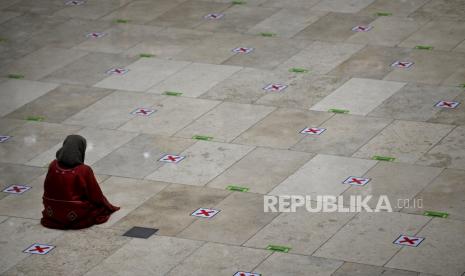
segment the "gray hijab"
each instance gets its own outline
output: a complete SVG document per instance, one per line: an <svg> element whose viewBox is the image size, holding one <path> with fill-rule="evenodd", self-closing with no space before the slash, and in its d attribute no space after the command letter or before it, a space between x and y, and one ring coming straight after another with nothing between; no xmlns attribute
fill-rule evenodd
<svg viewBox="0 0 465 276"><path fill-rule="evenodd" d="M56 154L56 158L60 164L68 168L72 168L84 163L86 147L86 139L79 135L68 135L64 141L62 148L59 149Z"/></svg>

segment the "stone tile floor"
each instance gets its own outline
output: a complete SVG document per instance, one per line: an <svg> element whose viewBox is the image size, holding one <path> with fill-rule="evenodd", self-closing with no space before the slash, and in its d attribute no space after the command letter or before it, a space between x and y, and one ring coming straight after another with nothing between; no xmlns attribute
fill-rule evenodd
<svg viewBox="0 0 465 276"><path fill-rule="evenodd" d="M0 193L0 275L322 275L465 276L465 2L461 0L79 0L0 0L0 136L10 136L0 142L0 189L23 184L32 188L21 194ZM43 228L39 223L45 170L65 136L76 132L88 138L87 163L93 166L106 197L123 208L104 224L81 231L60 231ZM307 195L335 195L345 199L358 195L387 196L394 205L392 213L312 213L302 209L289 213L264 213L263 195ZM146 240L122 236L134 226L157 228L158 232ZM34 243L56 246L47 255L36 255L22 252ZM392 243L401 235L425 238L416 248ZM199 207L221 210L211 220L190 216ZM176 165L157 162L165 153L186 157ZM351 176L371 179L365 186L350 186L341 183ZM291 247L287 254L266 249L269 244ZM149 117L131 114L138 107L155 110ZM307 127L326 129L320 135L300 134ZM425 216L425 210L448 212L447 218ZM228 191L230 184L248 188L247 192ZM372 160L377 155L396 158L391 162ZM399 199L424 206L399 206ZM194 135L208 136L207 141L195 140ZM338 109L342 115L329 110Z"/></svg>

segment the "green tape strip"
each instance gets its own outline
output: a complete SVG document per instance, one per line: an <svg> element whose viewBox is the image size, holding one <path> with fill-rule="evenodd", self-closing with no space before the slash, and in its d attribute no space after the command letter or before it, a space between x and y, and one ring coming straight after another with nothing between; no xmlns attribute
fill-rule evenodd
<svg viewBox="0 0 465 276"><path fill-rule="evenodd" d="M172 91L166 91L162 94L166 95L171 96L181 96L183 93Z"/></svg>
<svg viewBox="0 0 465 276"><path fill-rule="evenodd" d="M116 19L115 22L118 23L127 23L130 21L126 19Z"/></svg>
<svg viewBox="0 0 465 276"><path fill-rule="evenodd" d="M15 79L23 79L24 77L23 75L17 74L10 74L9 73L8 78Z"/></svg>
<svg viewBox="0 0 465 276"><path fill-rule="evenodd" d="M147 53L141 53L139 56L139 57L144 58L150 58L155 57L155 55Z"/></svg>
<svg viewBox="0 0 465 276"><path fill-rule="evenodd" d="M238 5L242 4L246 4L246 1L240 0L236 0L232 1L232 4Z"/></svg>
<svg viewBox="0 0 465 276"><path fill-rule="evenodd" d="M309 72L309 70L302 68L293 68L289 69L289 72L298 73L305 73Z"/></svg>
<svg viewBox="0 0 465 276"><path fill-rule="evenodd" d="M3 38L0 38L0 43L7 42L7 39Z"/></svg>
<svg viewBox="0 0 465 276"><path fill-rule="evenodd" d="M391 162L395 160L395 158L394 157L380 156L373 156L373 158L371 159L381 161L386 161Z"/></svg>
<svg viewBox="0 0 465 276"><path fill-rule="evenodd" d="M209 141L213 139L213 137L208 136L196 135L191 138L198 140Z"/></svg>
<svg viewBox="0 0 465 276"><path fill-rule="evenodd" d="M424 214L426 216L437 217L446 218L450 215L449 214L445 212L431 211L425 211Z"/></svg>
<svg viewBox="0 0 465 276"><path fill-rule="evenodd" d="M431 50L435 47L432 46L424 45L419 45L415 46L415 49L424 50Z"/></svg>
<svg viewBox="0 0 465 276"><path fill-rule="evenodd" d="M266 249L273 251L285 253L288 253L291 249L291 247L282 246L276 245L268 245Z"/></svg>
<svg viewBox="0 0 465 276"><path fill-rule="evenodd" d="M266 37L272 37L276 36L276 33L267 32L264 32L260 33L261 36Z"/></svg>
<svg viewBox="0 0 465 276"><path fill-rule="evenodd" d="M45 118L41 116L28 116L26 119L26 120L31 121L43 121Z"/></svg>
<svg viewBox="0 0 465 276"><path fill-rule="evenodd" d="M379 16L392 16L392 13L388 12L377 12L376 15Z"/></svg>
<svg viewBox="0 0 465 276"><path fill-rule="evenodd" d="M245 187L236 186L232 185L228 186L226 189L231 191L244 192L248 192L249 190L249 188Z"/></svg>
<svg viewBox="0 0 465 276"><path fill-rule="evenodd" d="M351 111L348 110L340 109L329 109L328 111L334 113L343 114L347 114Z"/></svg>

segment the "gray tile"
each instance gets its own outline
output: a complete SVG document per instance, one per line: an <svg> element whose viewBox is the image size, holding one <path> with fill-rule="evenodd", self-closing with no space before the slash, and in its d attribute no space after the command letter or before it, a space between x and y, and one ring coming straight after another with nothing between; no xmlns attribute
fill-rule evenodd
<svg viewBox="0 0 465 276"><path fill-rule="evenodd" d="M437 0L433 1L430 1L424 5L411 16L416 16L425 17L429 19L432 18L437 18L441 17L456 20L461 20L465 13L465 8L464 3L460 0Z"/></svg>
<svg viewBox="0 0 465 276"><path fill-rule="evenodd" d="M280 8L287 8L304 9L308 9L316 4L321 0L290 0L285 2L278 0L267 0L266 2L261 5L265 7Z"/></svg>
<svg viewBox="0 0 465 276"><path fill-rule="evenodd" d="M2 133L2 135L4 135L13 130L16 128L23 126L26 122L27 121L21 120L12 119L4 118L0 118L0 130Z"/></svg>
<svg viewBox="0 0 465 276"><path fill-rule="evenodd" d="M263 227L273 220L279 214L275 213L263 213L263 206L262 195L251 193L233 193L220 203L214 206L214 208L221 211L214 217L210 219L198 219L176 236L197 240L202 240L216 242L226 244L240 245L244 243Z"/></svg>
<svg viewBox="0 0 465 276"><path fill-rule="evenodd" d="M120 276L132 274L151 276L157 275L164 275L201 246L203 242L167 237L155 236L145 240L136 239L132 240L127 243L112 255L86 273L85 276L112 275L120 275Z"/></svg>
<svg viewBox="0 0 465 276"><path fill-rule="evenodd" d="M68 6L65 8L54 14L59 16L75 18L90 19L97 19L133 1L131 0L87 0L85 5L72 6Z"/></svg>
<svg viewBox="0 0 465 276"><path fill-rule="evenodd" d="M124 236L136 238L147 239L153 235L158 231L158 229L142 227L139 227L135 226L130 229L125 233L122 235Z"/></svg>
<svg viewBox="0 0 465 276"><path fill-rule="evenodd" d="M212 243L207 243L183 261L166 275L168 276L179 275L191 276L198 275L232 275L238 271L250 271L265 259L270 253L264 250L253 249L236 246L231 246Z"/></svg>
<svg viewBox="0 0 465 276"><path fill-rule="evenodd" d="M147 177L146 178L154 180L175 183L199 186L203 186L251 151L254 147L240 145L211 142L198 141L198 142L181 153L180 155L186 158L178 163L165 164Z"/></svg>
<svg viewBox="0 0 465 276"><path fill-rule="evenodd" d="M0 15L1 19L0 20L0 24L9 20L13 18L21 15L20 13L14 12L4 11L0 11Z"/></svg>
<svg viewBox="0 0 465 276"><path fill-rule="evenodd" d="M251 128L232 141L235 143L270 147L277 148L287 149L298 142L302 137L300 131L309 125L318 125L330 118L332 114L325 112L308 111L293 109L277 109Z"/></svg>
<svg viewBox="0 0 465 276"><path fill-rule="evenodd" d="M346 262L332 275L335 276L384 276L388 275L393 276L397 275L400 276L418 276L418 272L407 271L401 270L391 269L380 266L377 266Z"/></svg>
<svg viewBox="0 0 465 276"><path fill-rule="evenodd" d="M175 0L177 1L169 0L159 0L155 1L145 0L137 0L133 1L127 5L116 10L107 15L102 18L104 20L112 20L123 19L128 20L132 23L146 23L154 19L170 9L176 6L183 1Z"/></svg>
<svg viewBox="0 0 465 276"><path fill-rule="evenodd" d="M156 195L146 201L115 224L114 227L124 229L135 226L150 227L159 229L159 235L164 236L173 236L179 233L193 222L196 219L190 215L193 211L204 206L215 206L225 198L231 192L224 190L196 187L185 185L177 185L173 184L163 190ZM183 201L183 205L178 203Z"/></svg>
<svg viewBox="0 0 465 276"><path fill-rule="evenodd" d="M453 99L461 93L461 89L456 87L436 86L420 84L409 83L367 115L378 117L417 121L427 121L437 116L441 111L440 109L434 106L438 101Z"/></svg>
<svg viewBox="0 0 465 276"><path fill-rule="evenodd" d="M395 121L355 153L353 156L360 158L371 158L376 155L394 157L396 162L414 163L425 153L451 131L453 127L448 125L435 124L419 122L403 121Z"/></svg>
<svg viewBox="0 0 465 276"><path fill-rule="evenodd" d="M254 271L263 275L299 275L304 273L308 275L329 276L344 262L333 260L313 257L279 253L275 253L268 258L255 269Z"/></svg>
<svg viewBox="0 0 465 276"><path fill-rule="evenodd" d="M323 0L311 8L314 10L318 10L335 12L348 13L355 13L359 11L374 2L374 0Z"/></svg>
<svg viewBox="0 0 465 276"><path fill-rule="evenodd" d="M382 118L371 118L362 116L342 115L336 115L319 126L327 130L321 135L315 136L308 135L310 136L301 135L304 137L291 149L302 151L318 153L341 155L349 156L351 155L372 138L391 122L391 120ZM308 127L313 127L318 125L312 125Z"/></svg>
<svg viewBox="0 0 465 276"><path fill-rule="evenodd" d="M452 168L461 169L465 169L465 159L464 155L465 153L464 146L465 130L465 126L461 126L456 128L445 137L437 144L421 157L416 163L431 166Z"/></svg>
<svg viewBox="0 0 465 276"><path fill-rule="evenodd" d="M120 55L104 53L91 53L65 66L42 79L44 81L67 84L82 85L91 86L95 84L108 76L105 72L111 68L123 68L137 60L135 58L131 58Z"/></svg>
<svg viewBox="0 0 465 276"><path fill-rule="evenodd" d="M8 7L8 10L19 12L25 12L38 14L49 15L64 8L63 2L58 0L44 0L39 2L32 0L21 0L14 3Z"/></svg>
<svg viewBox="0 0 465 276"><path fill-rule="evenodd" d="M379 12L386 12L391 13L395 16L401 17L402 16L407 16L421 7L426 3L430 1L426 0L412 0L408 1L400 0L392 0L388 1L382 0L376 0L371 4L358 13L360 14L367 15L373 15Z"/></svg>
<svg viewBox="0 0 465 276"><path fill-rule="evenodd" d="M335 234L350 220L354 217L354 213L321 213L323 212L313 213L309 212L303 207L292 213L282 213L247 241L244 245L248 247L265 248L271 244L276 244L291 247L290 253L310 255L315 251Z"/></svg>
<svg viewBox="0 0 465 276"><path fill-rule="evenodd" d="M465 125L465 94L462 93L455 98L454 101L457 101L461 103L459 106L454 109L447 109L441 110L432 117L429 121L429 122L438 123L448 124L459 125Z"/></svg>
<svg viewBox="0 0 465 276"><path fill-rule="evenodd" d="M95 172L102 174L136 178L143 178L151 173L163 164L157 161L167 153L178 154L195 142L190 140L175 138L167 138L165 137L142 134L131 140L131 141L115 150L94 164L93 168Z"/></svg>
<svg viewBox="0 0 465 276"><path fill-rule="evenodd" d="M7 118L26 119L31 116L36 116L43 117L43 121L54 123L60 123L90 105L111 93L111 91L105 89L84 87L82 86L73 86L63 85L65 86L60 86L44 95L24 105L8 115Z"/></svg>
<svg viewBox="0 0 465 276"><path fill-rule="evenodd" d="M296 152L285 150L280 150L264 148L257 148L251 152L220 175L206 185L209 187L224 189L231 185L245 187L249 188L249 192L253 192L266 194L273 188L295 171L313 156L305 153Z"/></svg>
<svg viewBox="0 0 465 276"><path fill-rule="evenodd" d="M329 13L297 34L295 38L305 39L312 40L318 40L332 42L343 42L348 38L353 35L352 28L357 25L366 25L373 21L372 17L366 16L362 16L350 14L338 13Z"/></svg>
<svg viewBox="0 0 465 276"><path fill-rule="evenodd" d="M417 235L421 237L425 237L425 241L418 247L403 247L386 265L387 267L411 270L442 275L462 275L465 270L465 265L463 261L465 257L464 253L462 249L465 245L465 241L462 237L465 222L453 220L446 220L438 218L433 220L422 229Z"/></svg>
<svg viewBox="0 0 465 276"><path fill-rule="evenodd" d="M400 234L415 235L430 219L426 217L399 213L380 212L378 213L361 213L348 223L342 229L320 248L316 252L313 256L330 258L353 262L380 266L384 264L399 251L399 246L392 243ZM389 221L388 225L385 221Z"/></svg>

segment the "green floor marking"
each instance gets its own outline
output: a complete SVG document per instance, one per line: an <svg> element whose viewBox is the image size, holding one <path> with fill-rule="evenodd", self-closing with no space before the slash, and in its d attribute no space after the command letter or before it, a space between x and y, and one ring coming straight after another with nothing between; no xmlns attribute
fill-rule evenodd
<svg viewBox="0 0 465 276"><path fill-rule="evenodd" d="M274 251L278 252L287 253L291 250L291 247L282 246L276 245L269 245L265 248L268 250Z"/></svg>
<svg viewBox="0 0 465 276"><path fill-rule="evenodd" d="M465 82L464 84L460 84L459 87L465 88Z"/></svg>
<svg viewBox="0 0 465 276"><path fill-rule="evenodd" d="M8 76L6 77L13 79L23 79L24 77L24 75L16 74L8 74Z"/></svg>
<svg viewBox="0 0 465 276"><path fill-rule="evenodd" d="M395 158L394 157L380 156L373 156L372 159L375 160L382 161L386 161L391 162L395 160Z"/></svg>
<svg viewBox="0 0 465 276"><path fill-rule="evenodd" d="M166 91L162 94L170 96L181 96L182 94L183 93L172 91Z"/></svg>
<svg viewBox="0 0 465 276"><path fill-rule="evenodd" d="M388 12L377 12L376 15L379 16L392 16L392 13Z"/></svg>
<svg viewBox="0 0 465 276"><path fill-rule="evenodd" d="M261 32L260 35L264 37L272 37L276 36L276 33L266 32Z"/></svg>
<svg viewBox="0 0 465 276"><path fill-rule="evenodd" d="M150 58L155 57L155 55L147 53L141 53L139 56L139 57L144 58Z"/></svg>
<svg viewBox="0 0 465 276"><path fill-rule="evenodd" d="M4 38L0 38L0 43L8 42L6 41L8 40Z"/></svg>
<svg viewBox="0 0 465 276"><path fill-rule="evenodd" d="M419 45L415 46L415 49L422 50L431 50L435 47L427 45L426 45Z"/></svg>
<svg viewBox="0 0 465 276"><path fill-rule="evenodd" d="M118 23L124 23L122 24L127 23L130 21L126 19L116 19L115 22Z"/></svg>
<svg viewBox="0 0 465 276"><path fill-rule="evenodd" d="M431 211L425 211L424 214L426 216L437 217L446 218L450 215L449 214L445 212Z"/></svg>
<svg viewBox="0 0 465 276"><path fill-rule="evenodd" d="M208 136L196 135L195 135L191 138L198 140L209 141L213 139L213 137Z"/></svg>
<svg viewBox="0 0 465 276"><path fill-rule="evenodd" d="M246 1L240 0L236 0L232 1L232 4L238 5L242 4L246 4Z"/></svg>
<svg viewBox="0 0 465 276"><path fill-rule="evenodd" d="M288 72L299 73L306 73L310 71L304 68L292 68L288 70L290 71Z"/></svg>
<svg viewBox="0 0 465 276"><path fill-rule="evenodd" d="M329 109L328 112L336 113L341 114L347 114L351 111L348 110L340 109Z"/></svg>
<svg viewBox="0 0 465 276"><path fill-rule="evenodd" d="M229 186L228 185L226 189L231 191L244 192L248 192L249 190L249 188L245 187L236 186L232 185Z"/></svg>
<svg viewBox="0 0 465 276"><path fill-rule="evenodd" d="M25 119L29 121L35 121L39 122L44 120L45 118L41 116L29 116Z"/></svg>

